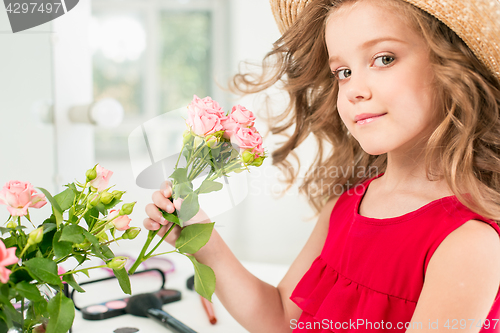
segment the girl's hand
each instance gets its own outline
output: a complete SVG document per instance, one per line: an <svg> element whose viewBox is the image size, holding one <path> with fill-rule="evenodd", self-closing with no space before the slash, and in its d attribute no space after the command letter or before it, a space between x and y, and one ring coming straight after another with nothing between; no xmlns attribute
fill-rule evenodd
<svg viewBox="0 0 500 333"><path fill-rule="evenodd" d="M172 190L172 185L170 181L163 182L159 191L155 191L152 196L153 203L147 205L145 209L148 218L145 219L143 223L146 229L151 230L157 230L161 228L157 235L161 237L168 231L172 223L164 219L159 209L160 208L169 213L173 213L175 210L180 211L183 199L177 199L172 202L171 200ZM201 208L194 217L188 221L184 222L184 226L196 223L211 223L210 218ZM166 241L173 246L175 246L175 242L180 234L181 228L177 224L164 241Z"/></svg>

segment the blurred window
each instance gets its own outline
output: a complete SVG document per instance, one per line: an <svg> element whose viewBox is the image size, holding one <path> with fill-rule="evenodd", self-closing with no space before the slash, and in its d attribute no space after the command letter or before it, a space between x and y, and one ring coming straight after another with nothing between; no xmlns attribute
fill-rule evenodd
<svg viewBox="0 0 500 333"><path fill-rule="evenodd" d="M128 159L127 139L132 130L146 121L158 115L187 105L195 94L200 97L213 96L215 84L213 76L214 60L225 50L224 38L214 38L214 17L220 17L221 0L165 0L161 1L139 0L92 0L92 16L89 34L93 65L93 87L94 101L108 96L114 98L123 105L125 116L123 123L117 128L95 130L95 139L96 159ZM217 29L226 29L222 25L226 24L224 19L217 22ZM179 136L184 131L184 127L179 125Z"/></svg>

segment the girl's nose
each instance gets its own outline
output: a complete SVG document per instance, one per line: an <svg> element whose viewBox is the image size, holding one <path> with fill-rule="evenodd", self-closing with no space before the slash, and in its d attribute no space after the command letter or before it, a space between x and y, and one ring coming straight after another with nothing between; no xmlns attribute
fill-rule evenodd
<svg viewBox="0 0 500 333"><path fill-rule="evenodd" d="M358 75L354 74L349 78L349 82L347 83L346 96L349 101L354 104L358 102L371 99L372 95L371 90L366 80L363 76L358 73Z"/></svg>

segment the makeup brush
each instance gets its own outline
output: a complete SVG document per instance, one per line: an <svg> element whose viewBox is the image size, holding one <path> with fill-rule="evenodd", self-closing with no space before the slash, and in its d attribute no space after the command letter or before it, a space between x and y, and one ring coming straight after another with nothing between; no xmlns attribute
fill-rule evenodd
<svg viewBox="0 0 500 333"><path fill-rule="evenodd" d="M217 323L217 319L216 319L213 307L213 304L202 296L200 295L201 302L207 315L210 322L213 325ZM194 291L194 275L193 275L186 281L186 285L189 290Z"/></svg>
<svg viewBox="0 0 500 333"><path fill-rule="evenodd" d="M159 298L152 294L138 294L130 298L126 307L127 313L137 316L152 318L160 324L178 333L196 333L196 332L161 309L162 303Z"/></svg>

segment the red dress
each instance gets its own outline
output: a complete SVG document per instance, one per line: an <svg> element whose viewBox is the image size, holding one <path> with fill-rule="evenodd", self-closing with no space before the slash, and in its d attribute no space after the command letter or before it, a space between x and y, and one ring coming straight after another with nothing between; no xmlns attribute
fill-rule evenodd
<svg viewBox="0 0 500 333"><path fill-rule="evenodd" d="M459 202L455 196L442 197L414 211L398 217L380 219L365 217L358 214L361 200L370 182L381 174L352 188L341 195L331 213L328 235L322 252L315 260L308 271L297 285L290 298L303 310L301 317L291 321L290 325L294 332L331 332L406 331L405 324L410 322L423 287L427 265L437 247L454 230L471 219L481 220L489 224L500 234L500 229L496 223L473 212ZM500 332L500 299L498 291L496 297L488 316L488 320L476 318L462 318L450 319L448 323L437 323L433 321L420 323L410 323L416 328L438 328L459 329L466 319L466 325L484 325L481 332ZM488 322L490 328L486 329Z"/></svg>

